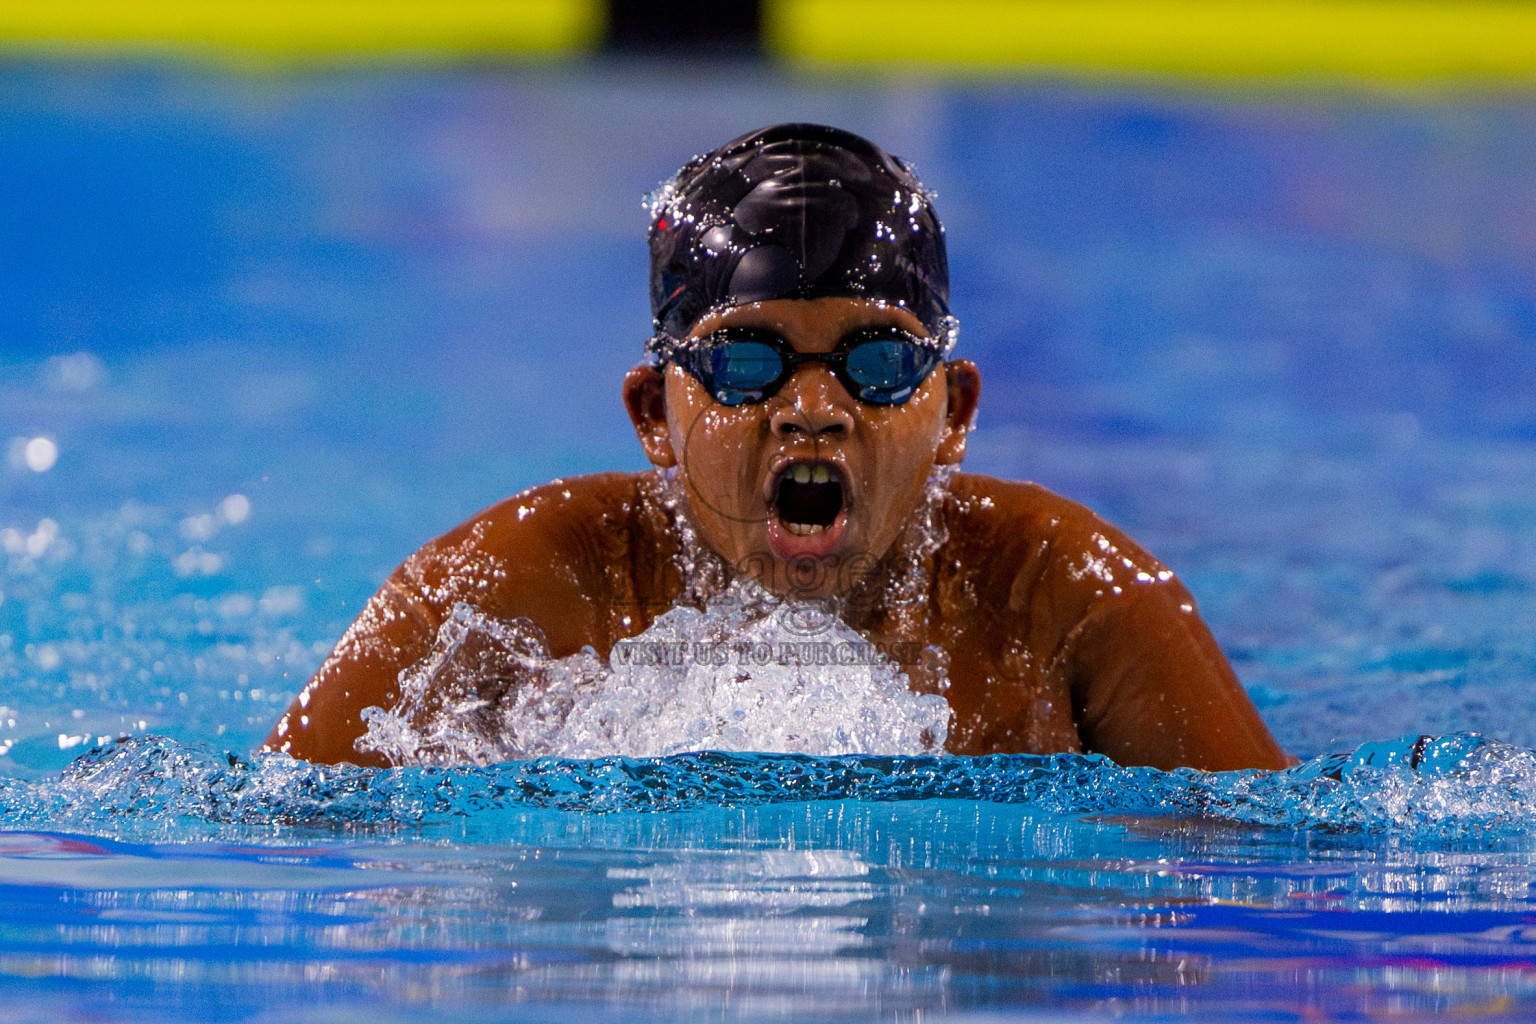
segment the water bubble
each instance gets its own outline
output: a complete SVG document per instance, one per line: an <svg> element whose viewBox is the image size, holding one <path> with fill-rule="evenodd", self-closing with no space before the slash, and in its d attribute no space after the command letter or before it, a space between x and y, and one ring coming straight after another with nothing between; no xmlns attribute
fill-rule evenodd
<svg viewBox="0 0 1536 1024"><path fill-rule="evenodd" d="M214 603L214 609L220 616L227 619L243 617L251 614L256 609L256 601L249 595L241 593L228 594Z"/></svg>
<svg viewBox="0 0 1536 1024"><path fill-rule="evenodd" d="M218 506L219 513L228 524L235 525L243 522L248 518L251 507L250 502L246 496L237 493L227 496Z"/></svg>
<svg viewBox="0 0 1536 1024"><path fill-rule="evenodd" d="M177 575L184 578L198 575L212 576L220 572L224 566L224 559L220 555L194 547L176 557L172 562L172 567Z"/></svg>
<svg viewBox="0 0 1536 1024"><path fill-rule="evenodd" d="M98 357L86 350L69 355L51 357L44 366L44 377L52 388L59 391L86 391L102 383L105 378L105 366Z"/></svg>
<svg viewBox="0 0 1536 1024"><path fill-rule="evenodd" d="M56 443L50 438L39 436L27 441L23 450L23 456L26 467L38 473L48 472L56 463L59 452Z"/></svg>
<svg viewBox="0 0 1536 1024"><path fill-rule="evenodd" d="M202 542L210 539L219 531L220 523L215 516L208 514L201 514L184 518L179 525L179 532L184 539L193 542Z"/></svg>
<svg viewBox="0 0 1536 1024"><path fill-rule="evenodd" d="M24 553L29 557L35 559L42 558L59 537L59 525L50 518L43 518L32 533L23 537L18 531L9 530L5 531L4 544L7 550L16 553Z"/></svg>
<svg viewBox="0 0 1536 1024"><path fill-rule="evenodd" d="M296 614L305 608L305 598L303 588L295 586L275 586L266 590L257 603L258 610L263 614L275 617Z"/></svg>

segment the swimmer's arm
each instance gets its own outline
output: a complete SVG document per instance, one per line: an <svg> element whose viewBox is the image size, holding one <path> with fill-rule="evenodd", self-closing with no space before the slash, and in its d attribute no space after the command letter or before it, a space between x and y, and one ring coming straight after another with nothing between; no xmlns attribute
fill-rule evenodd
<svg viewBox="0 0 1536 1024"><path fill-rule="evenodd" d="M1211 771L1248 768L1279 769L1295 763L1276 743L1199 614L1188 590L1175 578L1129 584L1121 595L1105 594L1079 623L1066 645L1072 661L1070 673L1079 732L1086 750L1102 753L1121 764L1171 768L1185 766Z"/></svg>
<svg viewBox="0 0 1536 1024"><path fill-rule="evenodd" d="M367 730L360 713L369 706L391 707L398 698L397 681L399 671L426 656L442 620L432 608L411 591L398 570L373 597L293 703L279 719L262 749L283 752L300 759L329 764L344 762L381 767L387 763L376 754L356 751L353 743Z"/></svg>
<svg viewBox="0 0 1536 1024"><path fill-rule="evenodd" d="M361 712L372 705L388 709L398 700L398 674L430 653L439 628L458 601L467 601L500 618L528 618L543 630L556 657L568 654L596 638L592 593L597 567L584 539L614 496L633 488L624 474L600 474L535 488L490 508L414 553L377 592L267 738L263 748L322 763L384 764L377 755L356 751L354 742L367 731Z"/></svg>
<svg viewBox="0 0 1536 1024"><path fill-rule="evenodd" d="M960 473L952 486L960 516L951 529L957 562L987 567L986 579L1007 568L1008 593L997 595L1011 621L1015 648L1041 656L1042 692L1070 698L1073 723L1083 750L1107 755L1122 764L1170 768L1183 765L1207 770L1284 767L1292 762L1275 742L1195 608L1194 599L1174 575L1126 535L1084 507L1034 485ZM1021 708L997 706L988 712L994 722L1018 718Z"/></svg>

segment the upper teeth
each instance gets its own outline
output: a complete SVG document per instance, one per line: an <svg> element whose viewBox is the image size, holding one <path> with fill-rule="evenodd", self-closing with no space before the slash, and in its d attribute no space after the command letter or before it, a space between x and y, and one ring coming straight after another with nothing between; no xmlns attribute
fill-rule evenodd
<svg viewBox="0 0 1536 1024"><path fill-rule="evenodd" d="M794 482L803 484L814 482L818 484L824 484L830 482L830 472L825 464L816 464L813 468L810 464L800 463L793 466L789 474Z"/></svg>

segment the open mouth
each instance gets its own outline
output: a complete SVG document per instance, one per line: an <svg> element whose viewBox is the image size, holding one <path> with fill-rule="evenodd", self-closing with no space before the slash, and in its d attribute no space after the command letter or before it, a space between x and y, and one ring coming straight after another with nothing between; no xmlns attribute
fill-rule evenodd
<svg viewBox="0 0 1536 1024"><path fill-rule="evenodd" d="M780 522L787 531L798 536L806 536L821 533L833 524L844 507L845 491L840 472L836 467L826 463L797 462L785 468L780 474L773 504Z"/></svg>

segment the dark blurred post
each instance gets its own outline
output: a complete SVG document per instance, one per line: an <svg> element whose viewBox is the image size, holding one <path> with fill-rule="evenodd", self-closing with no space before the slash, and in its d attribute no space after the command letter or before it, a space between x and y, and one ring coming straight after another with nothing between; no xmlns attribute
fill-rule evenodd
<svg viewBox="0 0 1536 1024"><path fill-rule="evenodd" d="M762 21L760 0L608 0L608 22L604 46L609 52L690 54L701 57L761 55L762 49Z"/></svg>

